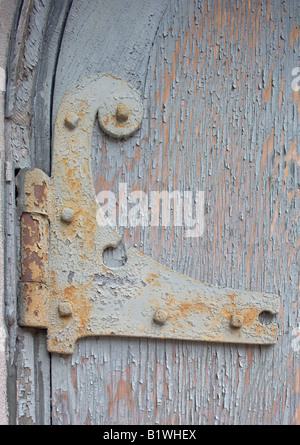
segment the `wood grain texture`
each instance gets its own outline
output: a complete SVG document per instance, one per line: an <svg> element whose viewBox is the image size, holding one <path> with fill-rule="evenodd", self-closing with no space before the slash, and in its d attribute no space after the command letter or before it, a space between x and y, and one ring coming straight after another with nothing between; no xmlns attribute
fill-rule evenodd
<svg viewBox="0 0 300 445"><path fill-rule="evenodd" d="M204 190L206 207L204 236L197 239L185 238L183 227L137 227L123 230L124 242L179 272L212 284L279 293L281 297L280 334L277 346L269 348L121 339L80 340L75 354L70 358L52 357L53 423L130 424L290 424L299 422L299 359L292 349L293 334L299 320L296 265L297 245L296 221L298 216L296 203L298 158L296 147L298 96L291 88L291 72L297 61L296 5L292 2L188 1L164 2L165 10L158 23L151 49L144 35L139 35L138 45L130 32L132 20L143 27L148 17L137 12L139 4L112 2L107 9L99 2L73 1L60 54L54 100L56 109L68 86L85 75L99 71L120 75L137 87L144 98L145 116L140 132L130 140L119 142L105 136L95 127L93 161L96 192L107 189L117 192L119 182L127 182L132 190ZM103 34L106 44L103 49L93 23L106 24L114 9L119 11L113 22L123 37L121 47L116 47L116 28Z"/></svg>
<svg viewBox="0 0 300 445"><path fill-rule="evenodd" d="M55 71L55 63L68 2L35 0L19 0L16 7L14 23L11 32L10 48L7 64L6 122L6 160L15 174L23 167L35 167L43 169L48 173L50 172L50 117L52 86L52 77ZM19 216L16 210L16 197L15 178L6 184L5 192L6 246L5 285L6 322L9 334L8 349L8 386L9 424L49 424L51 420L50 405L50 358L46 348L46 340L44 332L19 328L17 324L17 306L19 266ZM35 138L37 126L40 132Z"/></svg>
<svg viewBox="0 0 300 445"><path fill-rule="evenodd" d="M83 76L97 72L106 72L121 76L138 89L144 100L145 117L140 131L127 141L115 141L103 135L95 124L93 151L95 192L105 189L117 191L119 182L127 182L131 190L205 190L205 232L201 238L186 238L183 227L120 228L125 244L135 246L146 255L179 272L215 285L277 293L281 298L279 342L273 347L262 347L166 341L100 338L80 340L72 357L53 355L51 359L52 424L300 424L299 352L293 347L299 321L298 279L297 186L299 167L297 140L299 94L292 89L292 69L297 66L298 38L296 2L223 0L213 1L113 1L109 3L93 0L73 0L64 31L58 63L54 74L53 121L60 101L69 88ZM24 402L19 398L19 412L36 420L27 410L36 405L30 389L19 380ZM22 331L25 356L34 357L30 333ZM28 378L20 360L20 370L26 382L31 382L34 364L30 361ZM20 144L23 129L19 126L15 140ZM119 262L121 251L110 252Z"/></svg>

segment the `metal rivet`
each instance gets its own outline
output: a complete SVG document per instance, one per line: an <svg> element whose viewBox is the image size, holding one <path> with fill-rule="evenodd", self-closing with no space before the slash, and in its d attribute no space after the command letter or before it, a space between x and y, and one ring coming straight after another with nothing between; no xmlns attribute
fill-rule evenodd
<svg viewBox="0 0 300 445"><path fill-rule="evenodd" d="M68 208L64 208L62 211L61 216L61 220L66 223L69 224L73 221L75 217L75 213L73 209Z"/></svg>
<svg viewBox="0 0 300 445"><path fill-rule="evenodd" d="M116 117L119 122L124 122L128 120L130 113L130 109L128 105L119 103L121 104L118 104L117 109Z"/></svg>
<svg viewBox="0 0 300 445"><path fill-rule="evenodd" d="M235 314L231 316L230 321L230 326L237 329L242 327L244 321L244 317L240 315Z"/></svg>
<svg viewBox="0 0 300 445"><path fill-rule="evenodd" d="M60 317L67 317L72 315L72 307L71 303L67 301L62 301L64 302L59 303L58 310Z"/></svg>
<svg viewBox="0 0 300 445"><path fill-rule="evenodd" d="M65 117L65 123L68 127L72 129L76 128L79 122L79 116L75 113L71 111L70 112L69 111Z"/></svg>
<svg viewBox="0 0 300 445"><path fill-rule="evenodd" d="M168 315L167 312L161 309L158 309L155 313L153 317L153 320L157 323L162 325L166 323Z"/></svg>
<svg viewBox="0 0 300 445"><path fill-rule="evenodd" d="M97 117L100 128L109 136L120 139L132 136L140 127L143 117L143 104L139 93L124 80L110 75L102 75L102 80L99 85L99 93L101 90L101 100L99 100L99 105ZM97 89L95 94L98 94Z"/></svg>

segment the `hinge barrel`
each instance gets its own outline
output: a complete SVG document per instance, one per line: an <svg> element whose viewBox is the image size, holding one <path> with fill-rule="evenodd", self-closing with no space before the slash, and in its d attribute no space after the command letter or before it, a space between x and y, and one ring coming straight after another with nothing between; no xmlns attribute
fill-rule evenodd
<svg viewBox="0 0 300 445"><path fill-rule="evenodd" d="M48 301L47 295L49 240L49 220L47 215L48 193L48 177L38 169L32 170L23 169L18 176L19 199L18 201L21 212L20 223L20 252L21 264L18 305L19 309L19 324L23 326L45 328L47 327L47 322L46 305Z"/></svg>

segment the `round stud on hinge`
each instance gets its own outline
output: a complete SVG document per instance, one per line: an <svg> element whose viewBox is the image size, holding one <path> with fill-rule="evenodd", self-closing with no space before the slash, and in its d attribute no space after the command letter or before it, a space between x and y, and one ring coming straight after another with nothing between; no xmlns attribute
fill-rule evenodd
<svg viewBox="0 0 300 445"><path fill-rule="evenodd" d="M118 104L117 109L116 117L119 122L126 122L129 118L131 109L130 111L130 109L128 105L124 104Z"/></svg>
<svg viewBox="0 0 300 445"><path fill-rule="evenodd" d="M141 124L143 116L143 108L140 97L138 92L125 81L121 79L111 76L112 90L106 95L105 99L98 109L98 120L100 127L105 133L114 138L125 138L130 136L137 131Z"/></svg>
<svg viewBox="0 0 300 445"><path fill-rule="evenodd" d="M162 325L166 323L168 317L168 313L162 309L157 309L153 317L153 322L154 320L157 324Z"/></svg>
<svg viewBox="0 0 300 445"><path fill-rule="evenodd" d="M230 319L230 327L235 329L239 329L243 326L244 318L243 316L237 314L233 314Z"/></svg>
<svg viewBox="0 0 300 445"><path fill-rule="evenodd" d="M72 305L71 303L67 301L62 301L58 306L58 310L60 318L61 317L67 317L71 316L73 311L72 309Z"/></svg>
<svg viewBox="0 0 300 445"><path fill-rule="evenodd" d="M74 129L78 126L80 118L79 117L77 114L71 111L69 111L65 117L65 125L69 128L73 130Z"/></svg>
<svg viewBox="0 0 300 445"><path fill-rule="evenodd" d="M75 213L73 209L67 208L63 208L62 212L61 213L61 221L62 221L67 224L69 224L73 221L75 217Z"/></svg>

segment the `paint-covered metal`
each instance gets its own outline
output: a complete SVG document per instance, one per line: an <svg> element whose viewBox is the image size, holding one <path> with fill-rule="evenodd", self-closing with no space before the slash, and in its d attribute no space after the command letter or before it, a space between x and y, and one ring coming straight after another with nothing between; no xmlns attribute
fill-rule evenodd
<svg viewBox="0 0 300 445"><path fill-rule="evenodd" d="M121 237L114 228L110 226L96 200L91 171L91 146L93 127L98 111L105 108L109 98L123 117L119 120L117 111L113 121L125 126L135 105L126 101L131 95L133 90L123 80L104 74L98 74L84 79L69 91L61 103L56 120L54 143L53 173L51 179L39 170L25 170L19 174L19 203L22 215L22 267L21 288L19 301L20 325L46 328L48 336L47 343L49 351L67 354L74 352L75 343L80 337L104 335L184 339L191 340L240 343L273 344L277 338L277 323L274 317L269 324L261 324L260 315L264 311L275 316L279 310L279 296L256 292L236 290L208 285L177 273L154 261L132 248L127 251L127 260L124 266L116 269L108 268L103 261L103 252L107 247L116 246L121 242ZM118 85L129 92L120 97ZM119 103L128 107L118 107Z"/></svg>
<svg viewBox="0 0 300 445"><path fill-rule="evenodd" d="M128 83L121 79L108 75L104 75L99 86L102 92L102 98L99 104L98 113L98 121L102 130L110 136L116 138L121 138L128 137L134 133L141 125L143 114L143 109L140 97L137 91L132 88Z"/></svg>

